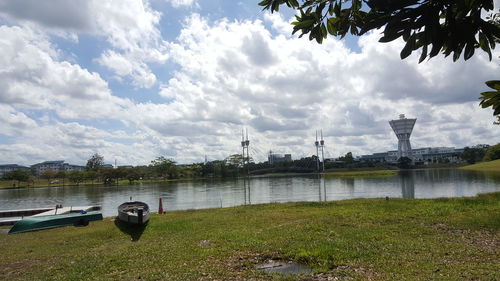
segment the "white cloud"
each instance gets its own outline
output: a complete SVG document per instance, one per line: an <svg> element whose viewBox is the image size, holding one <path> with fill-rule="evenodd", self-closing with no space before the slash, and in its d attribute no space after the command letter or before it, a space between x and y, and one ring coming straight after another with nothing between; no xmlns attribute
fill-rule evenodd
<svg viewBox="0 0 500 281"><path fill-rule="evenodd" d="M0 144L0 154L10 161L31 165L35 161L62 159L81 165L94 151L103 154L108 163L117 159L119 164L146 164L159 155L171 157L182 163L217 159L240 152L241 128L249 128L252 158L262 161L270 149L279 153L292 153L294 158L313 155L315 130L322 128L326 142L328 157L343 155L349 151L357 154L396 149L397 142L387 122L402 113L418 119L412 139L414 147L427 146L460 146L496 142L500 137L499 129L493 126L491 112L478 107L477 97L484 88L482 84L500 69L499 63L489 62L479 52L471 61L455 63L438 57L417 65L417 55L401 62L398 55L402 43L380 44L375 33L361 38L359 52L352 52L344 42L330 38L321 45L289 35L291 28L281 16L265 14L263 22L259 20L232 21L223 19L212 22L199 15L192 15L186 19L176 41L168 43L163 40L158 29L160 14L138 0L128 9L119 9L124 2L91 2L78 13L96 16L90 19L86 16L65 25L52 23L45 17L10 14L9 20L23 22L21 26L0 26L0 119L0 134L13 138L16 144ZM105 37L111 47L102 50L98 62L107 67L120 79L130 79L135 86L144 88L160 85L159 95L165 98L165 104L145 102L135 104L130 100L113 95L104 75L89 71L75 62L67 62L42 28L36 28L35 23L63 33L80 32ZM151 64L164 62L168 59L177 64L172 77L156 77L151 70ZM120 130L109 128L113 122L120 123ZM268 22L277 33L265 28ZM68 13L76 12L69 7Z"/></svg>
<svg viewBox="0 0 500 281"><path fill-rule="evenodd" d="M68 36L76 40L80 32L104 37L113 49L103 51L101 56L96 60L101 64L119 76L129 78L136 87L149 88L155 84L157 79L150 68L150 64L163 64L168 58L167 54L168 43L162 39L158 26L162 14L150 8L148 1L124 0L63 1L59 0L36 1L30 0L10 1L0 0L0 16L11 22L59 35ZM117 60L131 66L127 72L122 67L115 64Z"/></svg>
<svg viewBox="0 0 500 281"><path fill-rule="evenodd" d="M165 0L168 2L174 7L177 8L182 7L186 7L197 6L197 2L194 0Z"/></svg>
<svg viewBox="0 0 500 281"><path fill-rule="evenodd" d="M274 36L266 29L261 21L234 21L222 20L211 23L197 14L188 18L177 42L172 44L171 57L181 68L162 88L161 95L172 100L159 115L163 121L161 126L146 115L141 122L152 130L167 136L177 134L187 136L193 131L215 135L231 132L225 139L219 139L224 146L236 148L239 130L243 127L251 127L252 137L263 141L252 142L263 155L255 156L262 161L268 149L295 153L297 157L313 154L312 140L316 129L323 128L333 157L349 151L363 153L391 149L397 145L387 122L402 113L419 118L424 114L433 121L414 134L417 146L434 144L459 146L473 144L480 139L470 135L484 127L491 143L500 136L495 130L490 113L478 108L477 99L483 82L500 69L496 63L488 62L480 52L471 61L452 63L449 59L436 58L421 64L417 64L418 54L402 61L398 58L402 43L380 44L376 33L360 38L361 51L357 53L350 51L341 40L329 39L322 46L308 40L286 36L280 32ZM461 132L465 137L459 140L453 137L451 132L440 133L439 113L457 110L457 115L467 113L468 117L456 118L449 122L462 128ZM267 15L265 20L271 20L274 27L279 29L288 24L281 18ZM203 150L192 151L201 158ZM289 147L279 146L282 142L289 143ZM433 140L421 141L431 135ZM202 125L203 129L188 124ZM181 125L185 132L175 128Z"/></svg>
<svg viewBox="0 0 500 281"><path fill-rule="evenodd" d="M47 38L27 28L0 26L0 51L3 55L0 59L0 103L13 105L19 108L41 110L54 110L61 118L102 118L114 114L120 114L124 107L130 106L130 101L112 96L106 82L96 73L92 73L66 61L60 61L58 57L58 51L48 42ZM86 104L82 108L82 103Z"/></svg>
<svg viewBox="0 0 500 281"><path fill-rule="evenodd" d="M35 128L37 125L36 121L35 121L24 114L24 113L16 111L13 107L0 103L0 124L3 124L0 127L0 134L8 136L17 136L24 133L25 131L29 131Z"/></svg>

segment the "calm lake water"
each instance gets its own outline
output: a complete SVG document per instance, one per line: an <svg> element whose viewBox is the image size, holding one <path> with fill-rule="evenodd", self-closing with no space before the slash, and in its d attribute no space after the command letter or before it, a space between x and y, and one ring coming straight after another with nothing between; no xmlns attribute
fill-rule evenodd
<svg viewBox="0 0 500 281"><path fill-rule="evenodd" d="M148 183L114 186L85 186L15 189L0 190L0 210L9 209L19 209L35 207L50 207L59 204L67 206L101 205L104 216L116 216L117 206L130 198L148 203L154 212L158 211L158 198L163 196L163 207L167 210L177 210L226 207L240 205L276 202L309 201L327 201L357 198L396 197L403 198L429 198L474 196L479 193L500 191L500 175L452 169L421 169L423 170L401 171L397 176L380 178L350 178L320 179L317 175L303 176L267 177L244 179L214 180L175 182Z"/></svg>

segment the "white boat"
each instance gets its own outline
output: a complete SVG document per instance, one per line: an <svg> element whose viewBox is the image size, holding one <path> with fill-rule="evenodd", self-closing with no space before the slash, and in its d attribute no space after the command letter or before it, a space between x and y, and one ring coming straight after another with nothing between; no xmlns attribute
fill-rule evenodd
<svg viewBox="0 0 500 281"><path fill-rule="evenodd" d="M33 215L33 217L43 216L56 215L72 213L84 213L93 211L97 211L101 210L101 206L73 206L67 207L57 206L56 208L51 210Z"/></svg>

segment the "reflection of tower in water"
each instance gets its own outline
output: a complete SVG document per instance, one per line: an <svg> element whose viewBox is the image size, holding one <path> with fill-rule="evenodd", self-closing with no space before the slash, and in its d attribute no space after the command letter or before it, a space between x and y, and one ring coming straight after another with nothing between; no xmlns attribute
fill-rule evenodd
<svg viewBox="0 0 500 281"><path fill-rule="evenodd" d="M402 197L405 198L411 199L415 198L414 176L412 171L400 171L400 177L402 193Z"/></svg>
<svg viewBox="0 0 500 281"><path fill-rule="evenodd" d="M244 205L251 205L251 196L250 183L250 179L249 177L245 177L243 178L244 188Z"/></svg>
<svg viewBox="0 0 500 281"><path fill-rule="evenodd" d="M318 188L319 202L323 201L325 202L327 201L326 188L326 179L320 176L322 175L318 174L317 175Z"/></svg>

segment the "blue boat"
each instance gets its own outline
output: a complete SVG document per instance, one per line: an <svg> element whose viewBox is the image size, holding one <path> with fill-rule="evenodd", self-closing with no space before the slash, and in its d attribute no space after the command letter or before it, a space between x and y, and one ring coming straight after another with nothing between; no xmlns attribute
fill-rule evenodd
<svg viewBox="0 0 500 281"><path fill-rule="evenodd" d="M95 221L103 219L102 213L98 211L87 212L83 211L81 212L73 212L62 214L55 215L37 216L26 217L18 222L12 227L8 233L10 234L34 231L59 227L72 225L77 226L86 226L91 221Z"/></svg>

